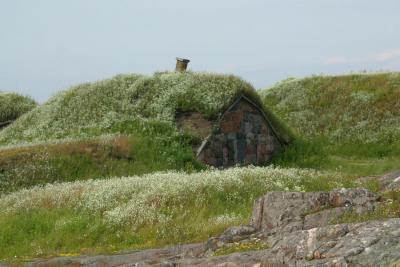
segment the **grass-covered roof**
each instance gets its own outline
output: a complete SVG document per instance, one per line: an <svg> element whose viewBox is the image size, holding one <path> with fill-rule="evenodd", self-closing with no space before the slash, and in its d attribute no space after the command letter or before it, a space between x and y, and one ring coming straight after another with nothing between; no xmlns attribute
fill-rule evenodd
<svg viewBox="0 0 400 267"><path fill-rule="evenodd" d="M2 123L15 120L23 114L33 109L37 105L35 101L29 97L23 96L19 94L10 92L4 92L0 91L0 123Z"/></svg>
<svg viewBox="0 0 400 267"><path fill-rule="evenodd" d="M209 73L195 73L191 72L181 73L173 72L169 73L157 73L151 76L138 75L134 74L116 76L110 79L78 85L59 93L41 106L30 112L18 120L11 126L0 134L0 144L7 144L19 142L40 141L63 138L74 136L86 136L94 133L101 134L110 132L106 129L112 128L114 124L123 122L137 124L139 120L141 124L153 121L169 124L174 122L176 111L196 111L200 112L209 119L216 119L239 95L243 94L262 107L261 100L257 93L251 85L243 80L232 75L224 75Z"/></svg>

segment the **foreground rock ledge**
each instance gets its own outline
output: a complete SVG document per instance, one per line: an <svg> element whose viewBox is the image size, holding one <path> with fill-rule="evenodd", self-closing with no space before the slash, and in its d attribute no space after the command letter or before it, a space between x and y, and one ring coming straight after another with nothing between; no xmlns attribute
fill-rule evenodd
<svg viewBox="0 0 400 267"><path fill-rule="evenodd" d="M160 267L177 266L206 266L233 267L237 266L262 267L306 267L310 266L331 267L362 266L400 266L400 218L366 222L362 223L329 225L333 219L347 211L352 211L358 213L370 212L379 205L379 196L364 189L342 189L329 192L315 192L311 193L291 192L270 192L256 201L250 225L229 228L220 237L211 238L207 243L185 245L162 249L155 249L108 256L104 255L94 256L62 257L31 262L26 266L130 266L143 267L156 266ZM224 256L214 257L213 252L242 242L252 242L252 240L265 243L267 249L245 252L239 252Z"/></svg>

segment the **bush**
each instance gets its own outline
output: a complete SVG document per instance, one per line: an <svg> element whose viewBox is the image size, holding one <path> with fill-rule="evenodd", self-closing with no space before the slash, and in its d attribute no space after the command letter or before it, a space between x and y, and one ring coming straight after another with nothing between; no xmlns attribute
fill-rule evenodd
<svg viewBox="0 0 400 267"><path fill-rule="evenodd" d="M28 112L37 106L35 101L29 97L20 95L16 93L0 92L0 123L9 121L13 121L22 115Z"/></svg>

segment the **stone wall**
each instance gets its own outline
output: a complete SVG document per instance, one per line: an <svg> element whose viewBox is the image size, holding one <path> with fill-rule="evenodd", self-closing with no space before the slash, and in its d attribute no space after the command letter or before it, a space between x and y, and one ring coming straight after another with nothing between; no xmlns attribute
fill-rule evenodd
<svg viewBox="0 0 400 267"><path fill-rule="evenodd" d="M237 165L258 165L267 163L271 158L274 152L281 147L279 142L267 122L258 108L243 97L227 110L220 121L218 126L199 150L198 157L201 161L209 165L220 167L227 167Z"/></svg>

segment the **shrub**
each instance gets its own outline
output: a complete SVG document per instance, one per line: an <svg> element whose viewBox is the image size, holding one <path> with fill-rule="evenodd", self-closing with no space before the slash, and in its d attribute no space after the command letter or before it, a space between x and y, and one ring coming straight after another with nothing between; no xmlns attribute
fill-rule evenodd
<svg viewBox="0 0 400 267"><path fill-rule="evenodd" d="M35 101L29 97L20 95L16 93L2 92L0 90L0 123L3 122L12 121L36 107L37 105Z"/></svg>

